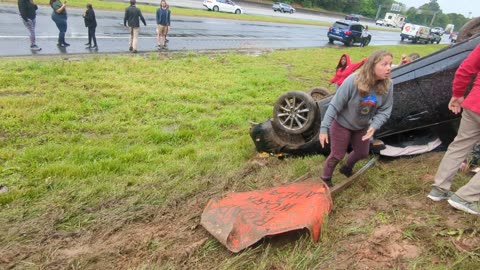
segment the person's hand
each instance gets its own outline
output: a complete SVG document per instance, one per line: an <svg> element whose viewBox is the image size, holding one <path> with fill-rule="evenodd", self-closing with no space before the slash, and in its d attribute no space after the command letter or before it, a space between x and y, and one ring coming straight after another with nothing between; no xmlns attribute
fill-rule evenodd
<svg viewBox="0 0 480 270"><path fill-rule="evenodd" d="M375 129L371 127L369 127L366 133L362 138L362 141L368 140L373 137L374 133L375 133Z"/></svg>
<svg viewBox="0 0 480 270"><path fill-rule="evenodd" d="M319 136L319 140L322 147L323 149L325 145L326 142L328 145L329 141L328 138L328 134L326 133L320 133Z"/></svg>
<svg viewBox="0 0 480 270"><path fill-rule="evenodd" d="M460 113L462 109L461 106L461 105L464 100L464 96L456 98L457 97L452 97L450 101L449 102L448 106L449 110L450 110L455 114L456 114Z"/></svg>

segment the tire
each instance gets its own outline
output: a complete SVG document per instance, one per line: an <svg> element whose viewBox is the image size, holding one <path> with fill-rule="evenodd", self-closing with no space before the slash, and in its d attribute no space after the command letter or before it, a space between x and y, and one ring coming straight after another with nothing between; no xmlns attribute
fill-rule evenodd
<svg viewBox="0 0 480 270"><path fill-rule="evenodd" d="M402 41L404 41L404 37L402 35L401 40Z"/></svg>
<svg viewBox="0 0 480 270"><path fill-rule="evenodd" d="M371 40L371 38L368 38L364 41L363 46L368 46Z"/></svg>
<svg viewBox="0 0 480 270"><path fill-rule="evenodd" d="M440 40L439 40L435 43L438 44L440 43Z"/></svg>
<svg viewBox="0 0 480 270"><path fill-rule="evenodd" d="M468 22L460 29L458 34L457 37L456 42L461 42L472 37L473 36L479 33L480 33L480 17L478 17L473 19Z"/></svg>
<svg viewBox="0 0 480 270"><path fill-rule="evenodd" d="M335 41L331 38L329 38L329 43L333 44L334 42Z"/></svg>
<svg viewBox="0 0 480 270"><path fill-rule="evenodd" d="M329 96L333 95L334 94L330 92L330 90L324 87L323 87L320 86L309 89L307 92L307 94L312 97L315 102L319 101Z"/></svg>
<svg viewBox="0 0 480 270"><path fill-rule="evenodd" d="M278 98L274 106L272 126L277 129L289 134L300 134L309 130L316 120L317 114L317 107L313 98L306 93L299 91L290 91Z"/></svg>
<svg viewBox="0 0 480 270"><path fill-rule="evenodd" d="M218 6L214 6L213 9L214 12L218 12L219 11L219 7Z"/></svg>
<svg viewBox="0 0 480 270"><path fill-rule="evenodd" d="M353 38L349 40L345 42L344 41L345 46L352 46L353 44Z"/></svg>
<svg viewBox="0 0 480 270"><path fill-rule="evenodd" d="M289 13L292 14L294 13L293 10L290 10Z"/></svg>
<svg viewBox="0 0 480 270"><path fill-rule="evenodd" d="M235 10L235 14L241 14L241 10L240 9L236 9L238 10Z"/></svg>

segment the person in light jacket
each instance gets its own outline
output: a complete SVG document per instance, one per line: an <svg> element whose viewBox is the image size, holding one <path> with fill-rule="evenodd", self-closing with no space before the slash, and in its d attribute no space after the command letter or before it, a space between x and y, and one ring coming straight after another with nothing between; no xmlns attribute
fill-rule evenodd
<svg viewBox="0 0 480 270"><path fill-rule="evenodd" d="M352 149L345 163L338 171L348 177L352 175L354 166L358 161L367 157L369 152L370 140L374 134L387 120L390 116L393 104L393 83L390 78L391 67L393 57L390 52L379 50L372 53L359 72L349 75L338 89L332 99L326 112L320 128L319 139L322 148L329 142L331 152L324 163L322 179L328 186L333 186L332 176L336 166L345 156L350 144Z"/></svg>

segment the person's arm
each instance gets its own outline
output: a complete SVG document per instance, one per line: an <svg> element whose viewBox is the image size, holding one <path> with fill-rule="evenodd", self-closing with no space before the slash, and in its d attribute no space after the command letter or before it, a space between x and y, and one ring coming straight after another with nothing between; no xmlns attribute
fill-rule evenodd
<svg viewBox="0 0 480 270"><path fill-rule="evenodd" d="M336 83L338 81L341 71L338 70L338 68L335 72L335 75L334 76L330 81L331 84Z"/></svg>
<svg viewBox="0 0 480 270"><path fill-rule="evenodd" d="M369 58L364 58L363 60L357 63L349 63L351 64L347 66L346 70L348 70L348 72L352 73L362 66L366 61Z"/></svg>
<svg viewBox="0 0 480 270"><path fill-rule="evenodd" d="M26 15L27 15L26 12L26 7L27 9L26 4L27 4L26 1L22 0L18 1L18 6L20 15L24 21L27 21L28 19Z"/></svg>
<svg viewBox="0 0 480 270"><path fill-rule="evenodd" d="M145 26L146 26L146 22L140 10L139 11L139 16L141 20L144 25Z"/></svg>
<svg viewBox="0 0 480 270"><path fill-rule="evenodd" d="M124 21L124 26L127 27L126 22L127 22L128 10L128 9L125 10Z"/></svg>
<svg viewBox="0 0 480 270"><path fill-rule="evenodd" d="M160 9L162 8L158 8L156 12L156 21L157 25L160 24Z"/></svg>
<svg viewBox="0 0 480 270"><path fill-rule="evenodd" d="M63 2L65 3L61 3L61 6L59 8L55 9L55 12L58 14L62 13L66 8L66 5L67 1Z"/></svg>
<svg viewBox="0 0 480 270"><path fill-rule="evenodd" d="M371 122L370 127L374 129L374 131L379 130L382 125L387 121L391 114L392 109L393 105L393 82L391 82L390 86L383 102L381 106L379 106L377 110L375 115L373 117Z"/></svg>
<svg viewBox="0 0 480 270"><path fill-rule="evenodd" d="M85 19L88 23L89 22L93 21L92 10L88 9L85 13Z"/></svg>
<svg viewBox="0 0 480 270"><path fill-rule="evenodd" d="M330 128L331 124L338 114L345 106L348 102L349 98L351 95L352 91L356 91L353 85L354 81L354 75L345 80L343 84L338 88L330 103L321 123L320 132L319 137L320 143L324 148L324 143L329 143L328 136L328 129Z"/></svg>
<svg viewBox="0 0 480 270"><path fill-rule="evenodd" d="M463 97L467 88L471 81L474 75L480 72L480 45L477 46L467 57L461 64L455 73L452 88L452 96L456 98Z"/></svg>
<svg viewBox="0 0 480 270"><path fill-rule="evenodd" d="M168 13L167 11L167 26L170 26L170 15L171 13L169 9L167 9Z"/></svg>

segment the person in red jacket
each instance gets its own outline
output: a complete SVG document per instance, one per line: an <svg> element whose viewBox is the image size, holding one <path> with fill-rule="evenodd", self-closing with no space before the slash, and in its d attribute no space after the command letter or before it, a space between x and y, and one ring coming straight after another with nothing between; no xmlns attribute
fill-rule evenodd
<svg viewBox="0 0 480 270"><path fill-rule="evenodd" d="M350 75L363 65L367 59L368 58L366 58L361 61L357 63L351 63L350 56L347 54L343 54L340 59L337 65L336 70L335 76L330 80L330 84L336 83L336 88L338 88L349 75Z"/></svg>
<svg viewBox="0 0 480 270"><path fill-rule="evenodd" d="M460 65L455 74L452 87L452 96L450 101L448 107L453 113L457 114L461 112L463 107L462 117L457 135L454 140L449 146L438 168L431 191L427 197L434 201L448 200L449 204L458 209L473 214L480 215L480 174L476 174L471 178L469 182L460 188L454 193L450 191L454 177L460 166L475 145L480 142L480 75L480 45L478 45L467 57ZM476 76L471 90L465 98L470 81Z"/></svg>

